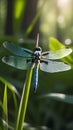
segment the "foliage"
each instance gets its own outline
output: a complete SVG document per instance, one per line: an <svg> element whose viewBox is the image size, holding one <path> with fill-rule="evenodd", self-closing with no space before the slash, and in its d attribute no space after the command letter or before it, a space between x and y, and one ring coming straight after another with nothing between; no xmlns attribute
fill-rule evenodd
<svg viewBox="0 0 73 130"><path fill-rule="evenodd" d="M39 0L38 3L38 7L35 15L30 22L29 20L29 25L26 30L22 31L21 27L22 23L27 6L27 0L15 0L14 2L14 6L12 12L12 21L13 25L11 25L13 31L12 35L9 35L5 34L6 23L7 9L7 4L8 0L5 1L1 0L0 7L1 7L0 14L1 14L0 21L0 129L3 129L8 130L6 129L14 130L16 122L20 122L18 118L15 118L21 116L23 111L23 116L25 119L23 126L24 129L28 130L32 129L37 130L45 130L50 128L52 130L52 129L56 130L65 129L70 130L68 129L73 129L73 121L72 117L73 109L73 77L73 69L69 71L65 72L50 74L46 73L39 70L39 81L38 88L36 93L35 95L32 89L32 83L31 86L28 103L27 110L28 111L24 110L25 101L23 101L24 89L23 87L27 80L26 79L26 71L20 71L3 64L1 60L4 55L10 55L10 53L5 50L4 49L2 45L3 41L11 41L15 43L30 49L33 50L35 41L33 38L32 30L34 30L34 32L38 33L34 28L39 18L40 20L40 25L39 27L41 35L40 36L40 46L42 46L42 50L49 50L47 49L54 50L59 49L63 47L69 47L73 48L73 45L70 43L73 43L73 38L72 33L73 35L72 8L72 0L70 2L67 6L63 5L58 5L57 3L58 1L53 2L53 0L47 1L49 0L43 0ZM60 60L67 63L73 68L73 54L70 55ZM18 114L19 111L21 106L20 105L22 101L22 113ZM29 34L32 34L32 39L28 38ZM29 12L29 16L30 16L32 12ZM66 46L63 44L62 43L66 43ZM62 6L66 6L63 9ZM52 38L54 37L58 38L56 39ZM25 118L25 113L26 113L26 117ZM66 98L62 98L62 96L64 97ZM8 25L7 28L9 27ZM20 99L21 96L21 101Z"/></svg>

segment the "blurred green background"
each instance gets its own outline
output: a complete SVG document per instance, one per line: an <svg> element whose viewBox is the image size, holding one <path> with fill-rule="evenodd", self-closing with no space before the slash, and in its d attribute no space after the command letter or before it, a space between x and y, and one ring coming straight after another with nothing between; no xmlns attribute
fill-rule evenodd
<svg viewBox="0 0 73 130"><path fill-rule="evenodd" d="M24 71L18 70L7 65L3 63L2 63L1 59L4 55L8 55L11 53L9 52L3 48L2 43L5 41L9 41L14 42L14 43L29 49L34 50L36 38L38 31L40 35L40 39L39 43L43 50L44 51L49 50L49 37L53 37L57 39L62 43L67 46L73 48L73 0L0 0L0 77L4 78L11 83L16 87L20 94L22 93L22 88L25 81L27 71ZM73 130L73 105L62 102L57 101L47 98L41 99L37 97L41 95L53 92L58 93L62 93L72 95L73 93L73 69L70 70L66 72L63 72L51 74L49 73L43 72L39 70L39 79L38 88L36 94L34 94L33 89L31 84L31 88L30 95L25 121L38 129L39 130L39 126L47 126L45 127L41 127L40 129L57 130ZM8 99L9 115L9 119L13 121L14 117L14 114L13 101L11 96L9 92ZM3 90L3 84L4 83L0 82L0 99L2 102ZM70 62L69 60L69 64L72 66L73 61L72 58ZM19 103L19 98L18 101Z"/></svg>

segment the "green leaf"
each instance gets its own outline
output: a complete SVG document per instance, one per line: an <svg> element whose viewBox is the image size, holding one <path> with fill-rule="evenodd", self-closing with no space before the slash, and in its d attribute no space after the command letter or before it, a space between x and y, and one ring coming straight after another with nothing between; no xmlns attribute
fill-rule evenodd
<svg viewBox="0 0 73 130"><path fill-rule="evenodd" d="M57 50L64 48L66 48L66 46L64 45L56 39L51 37L49 41L49 49L54 51ZM65 62L71 65L72 69L73 67L73 56L71 55L70 55L66 56L66 57L61 59L61 61Z"/></svg>
<svg viewBox="0 0 73 130"><path fill-rule="evenodd" d="M48 98L59 101L71 104L73 104L73 96L72 95L68 95L60 93L51 93L47 94L40 97L47 98Z"/></svg>
<svg viewBox="0 0 73 130"><path fill-rule="evenodd" d="M62 48L66 48L65 47L61 42L60 43L57 39L50 37L49 44L49 49L52 50L58 50Z"/></svg>

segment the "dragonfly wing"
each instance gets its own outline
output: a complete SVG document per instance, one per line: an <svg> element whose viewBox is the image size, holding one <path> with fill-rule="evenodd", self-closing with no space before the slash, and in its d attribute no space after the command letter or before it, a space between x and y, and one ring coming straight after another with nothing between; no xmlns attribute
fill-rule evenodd
<svg viewBox="0 0 73 130"><path fill-rule="evenodd" d="M72 67L62 62L52 61L48 60L45 62L40 63L40 69L43 71L51 73L59 72L68 70L72 69L70 68Z"/></svg>
<svg viewBox="0 0 73 130"><path fill-rule="evenodd" d="M6 56L2 58L2 61L7 64L18 69L25 70L26 70L30 68L32 64L31 59L27 59L22 57L12 56Z"/></svg>
<svg viewBox="0 0 73 130"><path fill-rule="evenodd" d="M12 43L6 42L5 43L4 41L3 46L12 53L18 56L28 57L29 56L30 57L31 56L33 52L31 50L24 48L18 46Z"/></svg>
<svg viewBox="0 0 73 130"><path fill-rule="evenodd" d="M67 56L68 55L72 52L72 49L70 48L62 48L62 49L54 51L43 52L43 54L42 52L43 58L50 59L56 60L54 59L60 59Z"/></svg>

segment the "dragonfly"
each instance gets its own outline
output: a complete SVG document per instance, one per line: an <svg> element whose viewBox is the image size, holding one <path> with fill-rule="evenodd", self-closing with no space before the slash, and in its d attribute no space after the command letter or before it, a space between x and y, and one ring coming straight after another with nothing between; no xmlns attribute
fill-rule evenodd
<svg viewBox="0 0 73 130"><path fill-rule="evenodd" d="M38 69L41 68L39 69L45 72L52 73L66 71L71 69L71 66L63 62L58 61L58 59L60 59L67 56L68 55L72 52L72 49L70 48L64 48L54 51L47 51L43 52L40 46L38 45L39 41L39 34L37 34L36 42L35 46L34 51L28 50L30 49L23 48L19 46L14 44L15 43L4 42L3 45L6 49L12 53L14 55L4 56L2 59L2 61L7 64L18 69L24 70L28 70L29 69L33 66L33 78L32 85L35 92L36 92L36 91L38 84Z"/></svg>

